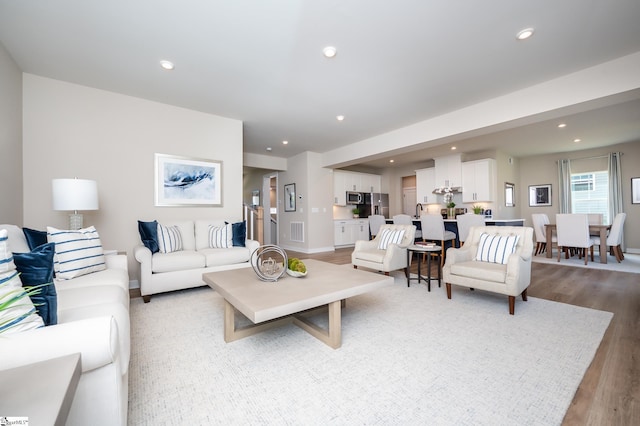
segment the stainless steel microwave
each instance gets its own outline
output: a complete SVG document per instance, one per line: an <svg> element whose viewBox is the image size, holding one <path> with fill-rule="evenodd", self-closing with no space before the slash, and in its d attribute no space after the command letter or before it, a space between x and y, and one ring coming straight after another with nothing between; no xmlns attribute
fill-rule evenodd
<svg viewBox="0 0 640 426"><path fill-rule="evenodd" d="M364 200L363 198L363 194L359 192L355 192L347 191L346 194L346 203L350 205L363 204Z"/></svg>

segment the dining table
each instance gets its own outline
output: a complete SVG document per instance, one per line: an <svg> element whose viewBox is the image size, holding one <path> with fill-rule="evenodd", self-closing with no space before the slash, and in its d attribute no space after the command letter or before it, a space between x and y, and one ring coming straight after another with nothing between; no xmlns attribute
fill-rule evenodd
<svg viewBox="0 0 640 426"><path fill-rule="evenodd" d="M600 258L600 263L607 264L607 232L611 227L611 225L595 224L589 224L589 230L591 234L598 233L600 240L599 250ZM545 224L546 237L546 241L551 242L552 240L553 231L556 230L556 224ZM546 252L546 257L551 259L552 255L551 244L549 244L549 248Z"/></svg>

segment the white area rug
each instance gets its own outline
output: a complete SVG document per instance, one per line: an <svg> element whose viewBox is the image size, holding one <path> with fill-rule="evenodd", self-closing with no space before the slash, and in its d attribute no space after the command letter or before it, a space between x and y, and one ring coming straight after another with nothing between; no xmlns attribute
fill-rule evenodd
<svg viewBox="0 0 640 426"><path fill-rule="evenodd" d="M223 341L223 299L208 287L154 296L148 305L139 298L131 300L132 348L129 397L129 425L208 425L212 424L347 425L427 424L432 425L559 425L610 321L613 314L529 297L529 302L516 301L516 316L509 316L506 297L454 288L452 300L447 300L444 289L436 286L428 293L424 284L407 286L403 275L397 274L394 285L348 300L343 315L342 348L333 350L294 325L288 325L228 344Z"/></svg>
<svg viewBox="0 0 640 426"><path fill-rule="evenodd" d="M571 266L583 268L587 268L632 273L640 273L640 255L636 254L625 254L625 259L618 263L614 256L609 254L607 257L607 264L600 263L600 259L598 253L599 251L596 247L594 254L594 261L592 262L590 258L587 265L584 264L584 258L580 259L576 256L573 256L566 260L563 254L559 263L557 260L557 253L554 248L553 258L546 258L545 254L533 256L533 261L537 263L543 263L554 264L564 266Z"/></svg>

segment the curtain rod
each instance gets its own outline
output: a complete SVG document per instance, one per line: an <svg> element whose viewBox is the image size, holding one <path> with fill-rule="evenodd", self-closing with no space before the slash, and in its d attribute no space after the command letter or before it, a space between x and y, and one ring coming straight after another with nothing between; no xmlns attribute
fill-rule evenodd
<svg viewBox="0 0 640 426"><path fill-rule="evenodd" d="M595 159L600 158L608 158L608 156L606 153L605 155L595 156L590 157L574 158L566 158L570 161L583 160ZM622 152L618 153L622 156L623 154ZM557 163L559 160L554 161Z"/></svg>

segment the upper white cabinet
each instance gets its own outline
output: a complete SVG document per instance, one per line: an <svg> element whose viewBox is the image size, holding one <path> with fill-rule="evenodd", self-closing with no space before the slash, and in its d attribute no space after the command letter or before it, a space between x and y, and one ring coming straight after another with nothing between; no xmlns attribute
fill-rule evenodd
<svg viewBox="0 0 640 426"><path fill-rule="evenodd" d="M435 187L458 187L462 185L461 158L461 154L458 154L434 158L435 164Z"/></svg>
<svg viewBox="0 0 640 426"><path fill-rule="evenodd" d="M435 168L428 168L424 169L416 170L416 199L418 203L437 203L436 194L433 194L433 191L436 187Z"/></svg>
<svg viewBox="0 0 640 426"><path fill-rule="evenodd" d="M462 199L464 203L483 202L494 202L494 190L496 186L496 163L494 159L484 159L482 160L471 161L462 163Z"/></svg>
<svg viewBox="0 0 640 426"><path fill-rule="evenodd" d="M381 177L377 175L362 173L337 170L334 170L334 205L346 205L346 192L350 191L371 193L372 192L380 192L381 188Z"/></svg>

